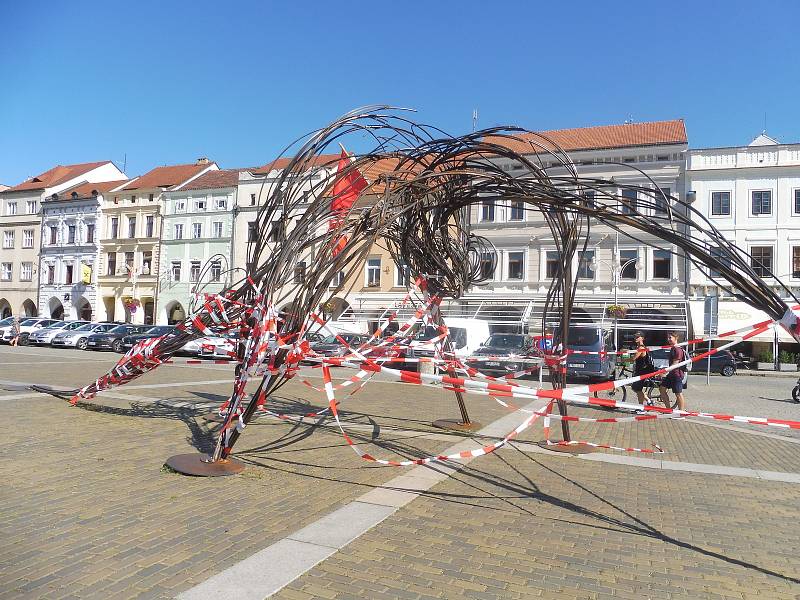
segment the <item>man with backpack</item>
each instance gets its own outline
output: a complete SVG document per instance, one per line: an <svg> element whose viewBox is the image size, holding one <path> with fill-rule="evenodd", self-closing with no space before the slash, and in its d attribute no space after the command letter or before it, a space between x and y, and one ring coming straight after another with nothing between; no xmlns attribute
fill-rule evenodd
<svg viewBox="0 0 800 600"><path fill-rule="evenodd" d="M659 391L661 400L668 409L670 406L667 390L671 389L676 396L678 409L682 411L686 410L683 392L683 382L686 371L686 366L670 371L662 380ZM671 331L668 335L668 342L670 346L669 361L670 366L687 360L687 355L684 349L677 345L679 334Z"/></svg>
<svg viewBox="0 0 800 600"><path fill-rule="evenodd" d="M656 370L651 357L644 342L644 334L641 332L636 332L634 336L634 342L636 346L636 350L633 356L633 371L634 375L643 375L651 373ZM636 393L639 404L644 406L646 402L646 397L644 391L645 386L652 385L652 379L636 381L632 383L631 387Z"/></svg>

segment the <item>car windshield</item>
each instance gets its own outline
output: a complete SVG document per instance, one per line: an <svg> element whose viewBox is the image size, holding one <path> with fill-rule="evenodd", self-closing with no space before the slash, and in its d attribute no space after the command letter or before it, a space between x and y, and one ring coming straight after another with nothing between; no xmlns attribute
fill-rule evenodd
<svg viewBox="0 0 800 600"><path fill-rule="evenodd" d="M599 343L600 337L600 332L595 329L572 328L569 332L568 339L568 347L594 347Z"/></svg>
<svg viewBox="0 0 800 600"><path fill-rule="evenodd" d="M330 335L323 338L322 343L327 344L341 344L340 338L342 339L349 345L360 342L360 336L353 334L346 334Z"/></svg>
<svg viewBox="0 0 800 600"><path fill-rule="evenodd" d="M64 328L67 324L67 322L63 321L57 321L45 327L44 329L59 329Z"/></svg>
<svg viewBox="0 0 800 600"><path fill-rule="evenodd" d="M147 330L145 333L149 335L164 335L176 331L176 328L169 326L156 326Z"/></svg>
<svg viewBox="0 0 800 600"><path fill-rule="evenodd" d="M132 327L128 325L118 325L109 330L108 329L108 333L114 333L125 334L129 333L132 329Z"/></svg>
<svg viewBox="0 0 800 600"><path fill-rule="evenodd" d="M515 348L520 349L526 347L526 336L511 334L503 334L499 335L493 335L483 344L486 346L501 348Z"/></svg>
<svg viewBox="0 0 800 600"><path fill-rule="evenodd" d="M20 321L20 326L30 326L34 325L40 321L37 319L27 319L21 322Z"/></svg>
<svg viewBox="0 0 800 600"><path fill-rule="evenodd" d="M93 331L97 326L96 324L88 323L76 328L75 331Z"/></svg>
<svg viewBox="0 0 800 600"><path fill-rule="evenodd" d="M74 330L79 328L87 324L88 323L80 322L72 322L74 323L69 323L64 326L63 329L67 331Z"/></svg>
<svg viewBox="0 0 800 600"><path fill-rule="evenodd" d="M0 326L10 325L13 320L13 317L8 317L1 320L0 321Z"/></svg>

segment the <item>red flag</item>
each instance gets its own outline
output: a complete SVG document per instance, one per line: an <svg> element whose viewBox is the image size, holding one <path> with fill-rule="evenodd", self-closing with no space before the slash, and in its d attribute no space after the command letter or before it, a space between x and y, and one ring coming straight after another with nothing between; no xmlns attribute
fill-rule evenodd
<svg viewBox="0 0 800 600"><path fill-rule="evenodd" d="M337 168L337 178L334 183L333 190L333 197L331 201L331 208L334 216L329 223L329 231L337 228L341 222L342 217L350 210L360 194L368 185L358 168L349 169L351 161L343 146ZM347 243L347 236L339 236L333 241L332 256L337 256L344 248Z"/></svg>

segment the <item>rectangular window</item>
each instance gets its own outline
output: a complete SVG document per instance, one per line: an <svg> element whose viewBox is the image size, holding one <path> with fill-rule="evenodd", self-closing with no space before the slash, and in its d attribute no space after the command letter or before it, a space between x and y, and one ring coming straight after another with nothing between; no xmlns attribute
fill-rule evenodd
<svg viewBox="0 0 800 600"><path fill-rule="evenodd" d="M595 276L594 262L595 258L595 250L579 251L578 272L577 274L578 278L594 280Z"/></svg>
<svg viewBox="0 0 800 600"><path fill-rule="evenodd" d="M55 282L55 266L53 265L48 265L47 268L47 283L52 286Z"/></svg>
<svg viewBox="0 0 800 600"><path fill-rule="evenodd" d="M50 242L49 240L50 245L56 245L57 243L57 234L58 230L56 226L51 226L49 227L50 233Z"/></svg>
<svg viewBox="0 0 800 600"><path fill-rule="evenodd" d="M213 234L212 237L217 238L223 238L223 222L213 222L212 226L212 230Z"/></svg>
<svg viewBox="0 0 800 600"><path fill-rule="evenodd" d="M9 249L14 248L14 238L15 240L14 230L5 230L3 233L3 249Z"/></svg>
<svg viewBox="0 0 800 600"><path fill-rule="evenodd" d="M508 259L507 266L508 280L518 280L520 281L524 279L524 252L520 251L507 252Z"/></svg>
<svg viewBox="0 0 800 600"><path fill-rule="evenodd" d="M671 279L671 268L672 256L670 251L667 250L653 249L653 279Z"/></svg>
<svg viewBox="0 0 800 600"><path fill-rule="evenodd" d="M201 265L200 261L191 261L190 266L190 282L196 282L199 280Z"/></svg>
<svg viewBox="0 0 800 600"><path fill-rule="evenodd" d="M118 229L119 221L118 217L112 217L111 220L111 238L113 239L117 239L118 237Z"/></svg>
<svg viewBox="0 0 800 600"><path fill-rule="evenodd" d="M495 253L491 252L481 253L480 270L481 279L486 281L494 279L494 273L496 264Z"/></svg>
<svg viewBox="0 0 800 600"><path fill-rule="evenodd" d="M130 197L130 201L132 204L136 202L136 195L131 195Z"/></svg>
<svg viewBox="0 0 800 600"><path fill-rule="evenodd" d="M593 190L588 190L582 193L584 199L585 205L589 208L596 208L595 198L597 193Z"/></svg>
<svg viewBox="0 0 800 600"><path fill-rule="evenodd" d="M69 226L68 227L68 243L70 244L74 244L76 239L76 231L77 229L75 225L71 225Z"/></svg>
<svg viewBox="0 0 800 600"><path fill-rule="evenodd" d="M277 243L283 238L284 234L283 220L275 220L277 221L272 221L267 241L271 243Z"/></svg>
<svg viewBox="0 0 800 600"><path fill-rule="evenodd" d="M215 206L216 210L226 210L227 206L227 199L226 197L223 197L219 198L215 198Z"/></svg>
<svg viewBox="0 0 800 600"><path fill-rule="evenodd" d="M12 263L8 262L0 263L0 280L5 281L11 281L12 275Z"/></svg>
<svg viewBox="0 0 800 600"><path fill-rule="evenodd" d="M250 196L250 205L253 206L256 204L256 195L255 193L251 193Z"/></svg>
<svg viewBox="0 0 800 600"><path fill-rule="evenodd" d="M481 207L481 221L488 222L493 222L495 219L495 204L494 200L483 200Z"/></svg>
<svg viewBox="0 0 800 600"><path fill-rule="evenodd" d="M729 256L719 247L711 247L710 252L712 257L722 264L727 267L731 267L731 261ZM710 268L709 273L711 277L718 277L721 275L720 271L712 268Z"/></svg>
<svg viewBox="0 0 800 600"><path fill-rule="evenodd" d="M711 215L731 215L730 192L711 192Z"/></svg>
<svg viewBox="0 0 800 600"><path fill-rule="evenodd" d="M116 253L107 253L107 275L116 275Z"/></svg>
<svg viewBox="0 0 800 600"><path fill-rule="evenodd" d="M759 215L767 215L771 214L771 191L767 190L768 191L752 191L752 213L754 216Z"/></svg>
<svg viewBox="0 0 800 600"><path fill-rule="evenodd" d="M181 281L181 261L173 261L171 264L171 271L172 281L177 282Z"/></svg>
<svg viewBox="0 0 800 600"><path fill-rule="evenodd" d="M151 238L154 237L154 216L149 214L146 218L146 224L145 237Z"/></svg>
<svg viewBox="0 0 800 600"><path fill-rule="evenodd" d="M34 230L23 230L23 234L22 245L23 248L29 248L27 249L33 248L34 242Z"/></svg>
<svg viewBox="0 0 800 600"><path fill-rule="evenodd" d="M773 250L772 246L753 246L750 251L751 257L751 265L756 274L762 277L768 276L772 270L773 264Z"/></svg>
<svg viewBox="0 0 800 600"><path fill-rule="evenodd" d="M31 262L24 262L21 264L20 281L32 281L32 277L33 263Z"/></svg>
<svg viewBox="0 0 800 600"><path fill-rule="evenodd" d="M86 236L86 242L89 243L94 243L95 231L95 225L93 224L89 224L87 225Z"/></svg>
<svg viewBox="0 0 800 600"><path fill-rule="evenodd" d="M800 278L800 246L792 246L792 278Z"/></svg>
<svg viewBox="0 0 800 600"><path fill-rule="evenodd" d="M70 286L73 282L73 265L66 265L65 272L65 284Z"/></svg>
<svg viewBox="0 0 800 600"><path fill-rule="evenodd" d="M305 279L306 273L306 261L300 261L296 263L294 271L294 283L299 284L303 283Z"/></svg>
<svg viewBox="0 0 800 600"><path fill-rule="evenodd" d="M631 250L620 250L620 266L622 269L620 273L620 279L635 280L638 278L636 268L638 264L638 250L635 249Z"/></svg>
<svg viewBox="0 0 800 600"><path fill-rule="evenodd" d="M395 287L409 287L410 283L410 269L407 264L403 263L399 265L396 265L395 272Z"/></svg>
<svg viewBox="0 0 800 600"><path fill-rule="evenodd" d="M149 202L153 202L154 200L154 194L152 193L150 193L148 197Z"/></svg>
<svg viewBox="0 0 800 600"><path fill-rule="evenodd" d="M27 213L30 214L36 214L38 211L38 202L34 200L32 201L30 200L26 202Z"/></svg>
<svg viewBox="0 0 800 600"><path fill-rule="evenodd" d="M257 241L258 237L257 221L249 221L248 224L248 242L253 242Z"/></svg>
<svg viewBox="0 0 800 600"><path fill-rule="evenodd" d="M152 251L143 251L142 256L142 275L150 275L152 272Z"/></svg>
<svg viewBox="0 0 800 600"><path fill-rule="evenodd" d="M509 221L524 221L524 201L513 200L510 204L510 210Z"/></svg>
<svg viewBox="0 0 800 600"><path fill-rule="evenodd" d="M216 260L211 262L211 282L219 282L221 279L221 262L218 260Z"/></svg>
<svg viewBox="0 0 800 600"><path fill-rule="evenodd" d="M800 189L795 189L794 192L794 213L796 214L800 214Z"/></svg>
<svg viewBox="0 0 800 600"><path fill-rule="evenodd" d="M136 238L136 217L128 217L128 238Z"/></svg>
<svg viewBox="0 0 800 600"><path fill-rule="evenodd" d="M198 239L202 237L202 223L193 223L192 226L192 238L194 239Z"/></svg>
<svg viewBox="0 0 800 600"><path fill-rule="evenodd" d="M178 223L174 225L174 238L175 240L179 240L183 239L183 224Z"/></svg>
<svg viewBox="0 0 800 600"><path fill-rule="evenodd" d="M623 189L622 192L623 201L621 207L622 214L632 214L638 210L638 194L637 190L629 189Z"/></svg>
<svg viewBox="0 0 800 600"><path fill-rule="evenodd" d="M333 278L329 284L329 288L336 288L340 286L344 283L344 271L339 271Z"/></svg>
<svg viewBox="0 0 800 600"><path fill-rule="evenodd" d="M194 202L194 206L195 212L204 212L206 209L206 199L204 198L202 199L196 199Z"/></svg>
<svg viewBox="0 0 800 600"><path fill-rule="evenodd" d="M175 212L178 213L184 213L186 210L186 200L181 198L175 200Z"/></svg>
<svg viewBox="0 0 800 600"><path fill-rule="evenodd" d="M126 273L129 277L133 275L134 261L134 252L125 252L125 264L127 268L127 273Z"/></svg>
<svg viewBox="0 0 800 600"><path fill-rule="evenodd" d="M17 202L15 201L8 201L6 205L6 215L16 215L17 213Z"/></svg>
<svg viewBox="0 0 800 600"><path fill-rule="evenodd" d="M561 261L558 251L546 251L546 278L554 278L560 275L561 269Z"/></svg>
<svg viewBox="0 0 800 600"><path fill-rule="evenodd" d="M368 258L366 269L366 283L367 287L380 287L381 258Z"/></svg>
<svg viewBox="0 0 800 600"><path fill-rule="evenodd" d="M656 188L654 200L654 214L667 215L670 202L671 188Z"/></svg>

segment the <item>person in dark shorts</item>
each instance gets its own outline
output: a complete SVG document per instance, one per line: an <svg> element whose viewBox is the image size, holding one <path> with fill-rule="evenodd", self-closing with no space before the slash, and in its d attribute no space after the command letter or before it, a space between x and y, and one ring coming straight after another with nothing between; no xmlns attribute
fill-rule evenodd
<svg viewBox="0 0 800 600"><path fill-rule="evenodd" d="M685 367L669 371L662 380L659 391L661 400L668 409L670 405L667 389L674 393L678 403L678 409L682 411L686 410L683 392L683 381L685 372ZM668 335L668 344L670 345L669 360L670 366L682 362L686 360L686 353L682 348L677 345L679 333L671 331Z"/></svg>
<svg viewBox="0 0 800 600"><path fill-rule="evenodd" d="M655 370L652 364L652 360L649 356L644 341L644 334L641 332L636 332L634 336L634 342L636 346L636 351L633 357L633 375L643 375L651 373ZM636 393L639 404L644 405L646 401L646 397L643 390L645 386L650 384L650 380L642 380L631 383L631 387Z"/></svg>

